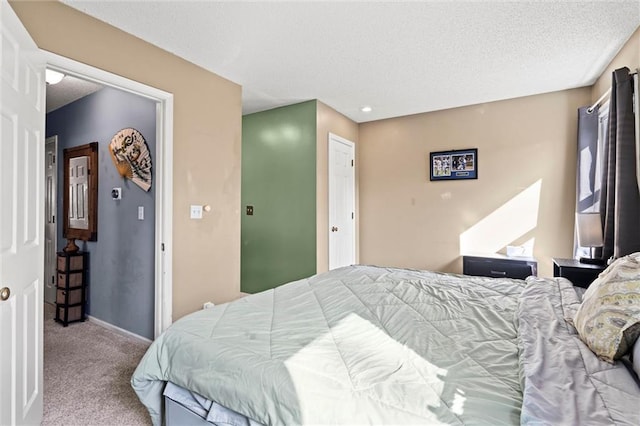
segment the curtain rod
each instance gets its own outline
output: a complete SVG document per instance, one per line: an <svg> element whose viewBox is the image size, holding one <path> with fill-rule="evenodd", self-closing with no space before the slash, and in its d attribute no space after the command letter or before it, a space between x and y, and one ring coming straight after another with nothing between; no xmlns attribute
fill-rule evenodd
<svg viewBox="0 0 640 426"><path fill-rule="evenodd" d="M587 109L587 113L589 114L593 113L594 109L601 104L601 103L606 97L610 95L611 89L608 89L592 106ZM638 74L639 70L640 69L636 69L634 72L630 72L629 75L632 76Z"/></svg>
<svg viewBox="0 0 640 426"><path fill-rule="evenodd" d="M598 106L599 106L602 101L607 97L610 95L611 89L608 89L592 106L587 109L587 113L589 114L593 113L594 109Z"/></svg>

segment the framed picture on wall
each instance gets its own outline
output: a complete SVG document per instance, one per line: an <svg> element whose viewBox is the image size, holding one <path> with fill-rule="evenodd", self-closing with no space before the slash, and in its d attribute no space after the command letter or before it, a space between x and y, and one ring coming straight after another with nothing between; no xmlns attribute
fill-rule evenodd
<svg viewBox="0 0 640 426"><path fill-rule="evenodd" d="M478 175L478 159L477 148L469 149L445 151L433 152L430 153L430 181L447 180L477 179Z"/></svg>

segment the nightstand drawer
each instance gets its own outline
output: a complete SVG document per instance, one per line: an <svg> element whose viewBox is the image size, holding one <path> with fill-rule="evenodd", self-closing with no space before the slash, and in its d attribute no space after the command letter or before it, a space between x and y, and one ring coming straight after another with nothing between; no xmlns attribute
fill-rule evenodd
<svg viewBox="0 0 640 426"><path fill-rule="evenodd" d="M62 305L66 303L65 298L68 294L68 305L74 305L82 302L82 289L73 290L69 290L57 289L56 304Z"/></svg>
<svg viewBox="0 0 640 426"><path fill-rule="evenodd" d="M531 260L527 260L504 258L482 257L468 256L463 256L463 274L467 275L493 277L496 278L510 278L523 279L529 276L537 274L537 263Z"/></svg>

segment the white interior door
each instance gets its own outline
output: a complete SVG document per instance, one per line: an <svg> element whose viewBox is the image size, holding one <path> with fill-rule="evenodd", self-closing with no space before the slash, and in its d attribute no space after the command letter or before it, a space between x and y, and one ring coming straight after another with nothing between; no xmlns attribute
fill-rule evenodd
<svg viewBox="0 0 640 426"><path fill-rule="evenodd" d="M329 193L329 270L356 263L355 236L355 148L354 143L329 133L329 153L328 157Z"/></svg>
<svg viewBox="0 0 640 426"><path fill-rule="evenodd" d="M0 195L0 319L0 425L40 424L43 415L42 340L43 287L44 264L43 174L45 85L44 80L44 59L6 0L0 0Z"/></svg>
<svg viewBox="0 0 640 426"><path fill-rule="evenodd" d="M57 165L56 161L57 145L57 135L46 139L45 144L45 216L44 220L45 224L45 248L44 301L53 304L55 303L56 292L57 244L56 210L57 188Z"/></svg>

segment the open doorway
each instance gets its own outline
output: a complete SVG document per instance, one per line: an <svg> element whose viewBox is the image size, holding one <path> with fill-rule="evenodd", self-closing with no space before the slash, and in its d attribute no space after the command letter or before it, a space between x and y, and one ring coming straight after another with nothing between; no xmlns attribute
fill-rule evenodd
<svg viewBox="0 0 640 426"><path fill-rule="evenodd" d="M80 79L100 86L96 94L107 90L111 93L132 95L139 100L151 102L154 107L155 119L155 129L144 132L155 133L156 145L155 156L153 163L153 185L155 192L153 206L155 210L155 222L153 226L153 285L152 294L154 318L151 339L155 338L171 324L172 284L172 186L173 112L173 96L169 93L49 52L43 51L47 64L47 68L60 72L66 76ZM114 202L110 197L113 184L99 192L99 203L105 204ZM135 221L145 221L149 216L146 208L140 210L136 203L133 214ZM103 168L114 167L107 151L99 171L103 173ZM71 120L74 126L82 131L86 123L80 120ZM103 119L117 115L118 109L103 113ZM116 276L120 270L117 265L113 265L108 273ZM89 130L84 139L89 143L92 138ZM61 152L62 141L58 138L58 152ZM128 180L120 185L124 192L125 184L132 185ZM136 259L132 257L126 260L130 262ZM63 243L58 240L58 248ZM60 193L56 199L61 200ZM102 222L99 217L98 226ZM111 230L106 228L103 233ZM112 135L104 138L109 139Z"/></svg>
<svg viewBox="0 0 640 426"><path fill-rule="evenodd" d="M45 198L44 202L45 240L44 301L54 307L56 300L57 261L58 243L58 229L59 215L57 210L58 206L59 185L62 181L58 179L58 164L62 159L58 152L58 135L49 135L45 140ZM68 76L51 70L47 70L46 100L45 111L48 114L94 93L105 86L72 76Z"/></svg>
<svg viewBox="0 0 640 426"><path fill-rule="evenodd" d="M156 187L153 183L152 166L156 156L156 101L133 93L83 80L78 76L63 75L57 84L47 83L47 110L45 126L46 138L55 138L57 144L56 151L46 158L52 159L53 166L47 165L46 174L52 176L47 181L45 211L50 210L51 215L46 215L45 231L52 250L45 250L45 264L57 268L53 272L57 285L53 294L45 287L45 299L56 305L56 319L73 321L83 319L83 308L91 320L149 340L154 338L155 248L155 203ZM138 161L143 157L148 166L144 172L148 179L143 189L130 179L131 165L138 166L140 162L131 163L133 152L116 165L130 165L123 178L111 157L115 147L131 149L132 140L120 137L126 129L135 129L139 144L135 145ZM75 240L84 256L82 272L63 274L60 268L68 257L60 254L72 237L81 239ZM87 161L81 164L76 161L87 157L74 158L69 164L65 155L90 144L97 153L96 166L87 168ZM75 229L86 223L90 217L97 232L71 232L71 223ZM48 288L51 271L47 270L45 282ZM114 190L118 191L118 197L111 196Z"/></svg>
<svg viewBox="0 0 640 426"><path fill-rule="evenodd" d="M57 181L55 194L48 194L45 203L45 229L48 220L52 221L56 242L51 242L55 274L57 274L57 253L67 244L62 232L64 212L62 195L68 188L63 185L63 152L66 147L98 142L98 241L78 242L81 250L89 253L87 304L90 323L65 328L53 322L58 290L54 284L53 295L48 296L46 287L44 299L54 303L45 305L44 348L44 394L45 418L57 420L50 408L55 405L58 414L68 412L64 404L51 404L57 389L66 388L82 389L76 396L75 401L84 401L93 390L116 404L111 417L127 424L142 423L148 416L132 396L128 380L148 344L141 340L154 340L171 322L171 254L171 155L172 101L169 95L51 54L48 62L65 75L64 79L78 87L95 85L85 93L78 89L65 93L64 86L47 86L46 137L55 137L56 147L51 147ZM152 183L148 191L140 188L129 179L121 178L110 155L109 147L111 140L124 128L135 128L144 138L153 161ZM87 413L74 409L74 417L93 419L92 411L82 405ZM107 333L113 328L120 335L132 334L140 340ZM112 188L120 188L118 200L112 197ZM90 369L80 367L97 360L102 360ZM51 88L62 92L59 96L49 97ZM79 385L82 381L95 383L90 389ZM61 102L57 100L60 96L70 99ZM78 343L76 351L71 350L74 342ZM45 268L45 287L48 274Z"/></svg>
<svg viewBox="0 0 640 426"><path fill-rule="evenodd" d="M44 424L64 423L70 418L81 424L95 424L105 414L117 424L145 424L148 416L128 385L128 380L154 336L155 280L155 188L152 178L144 189L120 175L110 155L114 138L124 128L136 128L151 163L157 157L157 101L115 88L85 81L80 76L63 76L59 84L47 84L45 131L45 268L45 300L43 334L43 390ZM75 240L80 252L61 254L68 241L77 236L85 237ZM81 225L90 218L96 225L97 231ZM72 323L82 319L85 307L88 321L82 324ZM119 198L112 197L111 190L119 187ZM74 227L76 232L65 232L65 223ZM52 268L53 291L48 287ZM63 393L69 398L63 401L56 397ZM94 207L95 215L88 214L90 204ZM85 146L93 147L87 154ZM95 154L95 160L87 160Z"/></svg>

